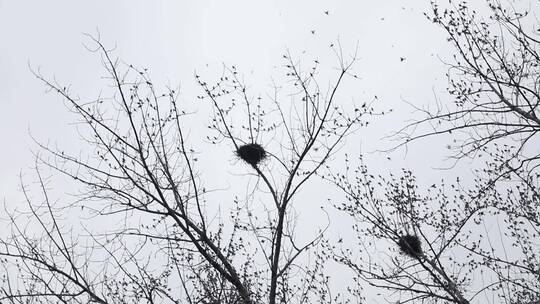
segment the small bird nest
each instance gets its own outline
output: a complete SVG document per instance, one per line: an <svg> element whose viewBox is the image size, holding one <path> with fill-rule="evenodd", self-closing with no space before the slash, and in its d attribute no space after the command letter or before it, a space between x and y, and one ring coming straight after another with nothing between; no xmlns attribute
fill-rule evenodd
<svg viewBox="0 0 540 304"><path fill-rule="evenodd" d="M398 245L402 253L411 257L417 257L421 255L422 255L421 241L420 240L416 235L412 235L408 234L407 235L401 236L398 242Z"/></svg>
<svg viewBox="0 0 540 304"><path fill-rule="evenodd" d="M267 153L262 146L256 143L249 143L251 144L246 144L238 147L236 153L242 160L251 165L254 166L258 164L267 157Z"/></svg>

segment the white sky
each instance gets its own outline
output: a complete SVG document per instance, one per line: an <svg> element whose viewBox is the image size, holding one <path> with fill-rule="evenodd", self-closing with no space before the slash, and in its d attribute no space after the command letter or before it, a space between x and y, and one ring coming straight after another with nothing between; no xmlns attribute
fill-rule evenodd
<svg viewBox="0 0 540 304"><path fill-rule="evenodd" d="M371 127L361 130L347 141L348 153L367 152L390 145L381 137L399 128L410 118L412 110L402 99L419 106L434 103L434 93L445 99L446 67L437 57L449 58L450 51L443 32L424 18L423 13L429 9L429 1L388 0L384 1L332 1L312 0L290 1L217 0L183 1L97 0L93 1L55 0L42 1L0 0L0 136L3 146L0 150L0 199L13 207L22 202L18 178L19 172L29 177L33 174L29 169L33 164L32 150L36 150L29 133L39 140L56 144L73 152L80 148L76 131L72 124L75 118L66 109L61 99L54 94L46 94L44 86L30 73L28 66L40 67L43 73L71 86L71 90L88 99L96 98L103 86L101 78L104 73L98 56L87 51L82 45L86 40L82 33L96 34L98 29L104 44L117 47L116 54L124 61L139 66L149 67L155 84L181 85L181 100L191 103L200 92L194 81L195 69L209 76L219 75L223 63L237 66L254 88L269 91L272 76L279 83L282 63L281 55L287 50L305 60L318 59L324 68L336 65L328 46L339 38L346 52L352 52L358 42L360 59L354 69L361 79L355 86L348 86L340 94L345 100L370 101L376 94L381 102L377 108L383 110L393 108L394 112L381 119L373 119ZM406 166L413 169L426 184L438 181L442 175L453 176L470 173L465 164L450 172L432 169L441 166L446 153L444 138L419 141L411 146L408 154L394 153L390 162L385 155L371 154L368 164L373 171L384 173ZM229 166L213 176L214 187L229 186L224 181L231 176ZM220 160L207 159L201 163L201 171L219 166ZM324 193L315 193L303 198L326 200ZM232 152L224 158L229 161L234 158ZM207 126L205 119L195 128ZM311 214L307 209L302 211L303 215ZM56 189L60 195L64 189Z"/></svg>
<svg viewBox="0 0 540 304"><path fill-rule="evenodd" d="M206 75L219 75L221 63L237 65L249 84L265 93L272 77L280 82L281 55L287 49L304 60L318 59L322 66L332 67L336 62L330 55L329 44L339 38L346 51L352 52L358 42L360 59L355 70L361 78L357 87L349 87L341 95L359 101L370 100L377 94L381 102L379 110L393 108L397 111L380 120L373 120L373 127L361 131L349 141L348 147L365 152L379 146L380 137L401 126L410 116L411 108L403 104L401 97L417 105L426 105L433 101L433 91L444 94L446 68L435 55L447 56L448 45L442 32L426 20L422 13L430 8L428 1L393 0L389 1L251 1L247 0L205 1L22 1L0 0L0 137L4 141L0 153L0 195L10 204L20 200L17 175L21 172L26 174L33 161L31 150L36 148L30 139L29 131L39 140L57 143L63 147L78 147L76 133L69 123L75 119L66 110L60 98L52 94L45 94L44 86L29 72L28 63L69 86L83 98L95 98L103 84L99 77L103 75L98 56L87 51L81 44L86 41L82 33L100 33L104 44L117 47L116 55L126 62L150 68L156 84L181 85L182 99L190 101L200 92L193 79L194 70L204 71ZM439 166L444 154L442 140L438 146L429 141L431 148L427 150L422 145L429 142L418 142L405 158L402 152L390 162L377 161L370 164L373 169L382 170L404 166L413 167L427 178L440 175L429 168Z"/></svg>

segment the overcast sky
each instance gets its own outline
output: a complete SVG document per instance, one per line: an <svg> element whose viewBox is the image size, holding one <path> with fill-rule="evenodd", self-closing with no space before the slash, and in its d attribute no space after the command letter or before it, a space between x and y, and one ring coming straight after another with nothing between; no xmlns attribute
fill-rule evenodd
<svg viewBox="0 0 540 304"><path fill-rule="evenodd" d="M341 94L357 101L371 100L378 95L380 110L392 108L398 110L382 119L374 120L371 129L363 130L348 141L348 148L365 152L386 145L379 138L400 127L410 117L412 109L404 104L403 100L422 106L433 102L435 92L444 98L446 68L436 56L448 57L448 46L442 31L427 21L422 13L429 9L428 1L252 1L246 0L204 1L21 1L0 0L0 131L3 147L0 151L0 186L2 198L10 204L20 201L18 173L28 174L33 162L32 150L37 150L30 138L30 133L39 140L58 144L63 147L78 147L77 134L70 123L74 120L58 96L46 93L43 85L30 74L29 65L67 85L83 99L97 97L103 84L100 79L104 74L97 55L85 49L82 44L88 41L82 33L100 34L104 45L116 46L115 54L126 62L150 68L155 84L180 85L183 100L192 100L200 92L193 79L194 71L203 71L206 75L219 74L222 64L235 64L246 77L246 82L263 90L269 87L271 78L280 80L283 52L288 49L299 58L320 60L322 66L332 66L336 63L328 47L339 38L345 51L353 52L357 43L360 59L354 71L361 77L357 87L349 87ZM403 166L413 167L426 179L439 175L431 168L439 166L444 154L443 141L417 142L405 157L403 151L393 156L392 162L374 161L369 166L382 171Z"/></svg>
<svg viewBox="0 0 540 304"><path fill-rule="evenodd" d="M257 89L270 91L271 80L283 80L282 55L286 50L304 60L318 60L324 68L334 66L336 62L329 49L330 44L340 40L346 52L353 52L357 44L359 59L354 71L360 78L356 86L348 86L341 94L344 99L359 102L372 100L376 94L380 103L375 107L379 110L395 109L393 113L372 121L372 125L349 138L344 152L357 153L361 151L370 155L368 164L374 172L388 173L403 167L413 168L422 183L435 183L442 176L469 175L467 166L460 166L451 171L441 171L433 168L444 166L445 138L430 139L417 142L410 146L407 154L400 150L390 155L391 161L384 154L370 152L391 145L382 137L402 127L414 111L404 101L419 106L431 105L436 97L446 100L446 68L439 58L450 58L451 50L442 31L426 20L423 13L429 10L429 1L388 0L384 1L331 1L313 0L291 1L216 0L182 1L96 0L92 1L56 0L41 1L0 0L0 137L3 142L0 151L0 198L11 206L22 203L18 175L32 176L33 152L38 150L30 136L72 151L82 148L73 124L75 118L67 111L62 99L47 90L30 72L29 65L66 85L84 100L97 97L104 84L101 78L104 74L98 55L89 52L82 44L88 42L83 33L99 34L104 45L116 48L114 54L125 62L149 68L155 85L180 85L180 99L188 103L201 93L194 80L194 71L219 76L222 64L235 65L245 76L246 82ZM214 175L214 187L226 187L227 169L220 175ZM219 162L209 158L201 164L201 170L213 169ZM325 193L312 192L311 199L326 200ZM196 128L204 127L207 118L203 116ZM224 159L234 159L232 151ZM60 195L64 189L56 189Z"/></svg>

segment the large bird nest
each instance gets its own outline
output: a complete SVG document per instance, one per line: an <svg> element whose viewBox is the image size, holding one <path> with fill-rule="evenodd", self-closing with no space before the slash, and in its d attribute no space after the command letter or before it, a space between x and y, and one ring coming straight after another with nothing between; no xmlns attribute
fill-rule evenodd
<svg viewBox="0 0 540 304"><path fill-rule="evenodd" d="M263 160L267 157L267 153L262 146L256 143L244 144L246 145L239 146L236 152L237 156L250 165L255 166L259 164Z"/></svg>
<svg viewBox="0 0 540 304"><path fill-rule="evenodd" d="M411 257L418 257L423 254L422 253L421 242L417 235L413 235L407 234L405 235L400 237L399 242L398 240L398 245L402 253Z"/></svg>

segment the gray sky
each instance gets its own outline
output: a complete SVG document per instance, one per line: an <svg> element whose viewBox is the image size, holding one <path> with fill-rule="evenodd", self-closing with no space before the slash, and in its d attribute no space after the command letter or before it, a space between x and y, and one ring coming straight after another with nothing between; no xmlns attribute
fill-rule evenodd
<svg viewBox="0 0 540 304"><path fill-rule="evenodd" d="M291 1L216 0L188 1L120 1L100 0L96 1L52 0L46 1L0 0L0 134L3 144L0 154L0 197L11 207L22 202L18 178L19 172L31 177L32 150L36 150L29 133L39 140L56 144L73 152L80 148L73 122L75 118L67 111L61 99L54 94L46 94L44 86L30 73L28 65L41 68L42 73L67 85L83 99L96 98L104 84L100 77L104 75L98 56L85 49L82 44L87 41L82 33L100 34L104 45L116 46L115 54L128 63L149 68L156 84L181 85L180 99L190 103L200 92L193 77L196 70L210 76L220 74L222 64L236 65L245 76L247 83L258 89L270 91L271 79L282 80L282 54L288 49L298 57L307 60L318 59L323 67L333 67L336 63L328 46L339 38L346 52L353 52L357 43L360 57L355 69L361 80L342 91L343 98L359 102L372 100L376 94L380 101L377 110L394 109L392 113L381 119L373 119L371 127L361 130L347 141L348 153L366 152L389 146L381 137L398 128L411 118L412 109L402 100L421 106L434 102L434 93L445 99L446 68L436 56L449 57L448 44L442 31L426 20L422 13L429 9L429 1L390 0L386 1L331 1L313 0ZM442 172L432 169L440 166L446 153L444 139L432 139L411 145L407 156L401 151L392 155L392 161L386 160L386 155L370 154L371 160L368 164L373 171L384 173L406 166L415 170L421 181L432 183L440 179ZM236 172L228 166L210 182L217 187L228 186L224 181ZM216 167L221 162L208 158L202 165L201 171ZM454 176L469 171L460 167L447 174ZM317 194L307 198L326 200L326 196ZM233 158L232 152L224 156L230 166ZM66 189L55 189L59 195ZM207 125L204 119L199 127Z"/></svg>
<svg viewBox="0 0 540 304"><path fill-rule="evenodd" d="M361 78L357 87L349 87L341 94L356 101L371 100L376 94L381 102L378 109L395 108L395 112L382 119L373 120L371 129L361 130L347 145L356 152L361 147L363 152L384 146L381 136L401 126L410 116L411 109L402 102L402 98L417 105L425 105L433 101L433 92L445 93L445 67L435 55L447 56L447 44L441 31L425 19L422 13L428 9L429 1L414 1L396 0L380 2L366 1L208 1L16 1L0 0L0 106L0 133L4 146L0 153L0 192L9 205L20 200L17 175L21 172L26 174L33 161L31 149L35 149L28 132L39 140L57 143L63 147L78 147L77 134L70 124L74 118L66 110L60 98L53 94L45 94L45 87L31 75L28 63L69 86L84 99L96 97L104 83L99 78L104 74L97 55L89 52L82 45L86 40L82 33L96 34L99 29L104 44L117 47L116 55L126 62L150 68L156 84L180 85L183 100L192 100L200 92L193 80L194 70L217 76L223 63L237 65L246 77L246 81L262 91L269 89L271 77L280 82L281 55L287 49L304 60L318 59L322 66L333 67L335 63L328 46L339 38L345 51L353 52L358 42L360 59L355 70ZM429 168L439 166L444 154L442 141L426 151L420 142L411 148L406 157L400 152L391 163L377 160L370 164L373 169L382 170L404 166L414 167L427 178L438 175Z"/></svg>

